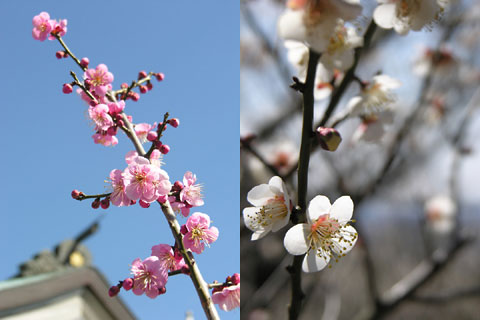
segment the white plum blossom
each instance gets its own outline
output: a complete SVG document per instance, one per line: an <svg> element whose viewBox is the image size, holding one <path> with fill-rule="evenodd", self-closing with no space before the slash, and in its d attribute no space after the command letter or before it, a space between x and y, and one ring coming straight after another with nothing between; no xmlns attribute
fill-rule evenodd
<svg viewBox="0 0 480 320"><path fill-rule="evenodd" d="M327 197L319 195L312 199L309 204L307 211L307 223L298 224L289 229L284 238L284 245L287 251L293 255L301 255L306 253L302 266L303 272L314 272L319 271L325 268L334 254L339 258L343 256L351 250L356 242L358 237L356 230L348 224L351 220L353 212L353 202L349 196L343 196L339 198L331 205Z"/></svg>
<svg viewBox="0 0 480 320"><path fill-rule="evenodd" d="M378 142L384 135L386 131L385 127L393 123L393 118L394 114L392 110L385 110L375 114L368 115L362 117L362 122L358 128L355 131L352 137L352 141Z"/></svg>
<svg viewBox="0 0 480 320"><path fill-rule="evenodd" d="M377 75L372 78L372 81L365 83L361 91L361 94L352 98L349 102L347 107L350 111L352 115L357 115L366 116L378 113L387 109L390 105L396 101L396 97L392 90L397 88L402 84L397 80L385 75Z"/></svg>
<svg viewBox="0 0 480 320"><path fill-rule="evenodd" d="M256 207L248 207L243 210L243 216L246 227L253 231L251 241L257 240L263 237L271 231L275 232L287 225L290 217L292 206L288 192L284 183L280 177L275 176L270 179L269 184L261 184L251 189L247 195L247 200Z"/></svg>
<svg viewBox="0 0 480 320"><path fill-rule="evenodd" d="M287 57L289 61L297 70L297 76L299 80L304 82L306 80L306 76L308 61L308 47L301 42L290 40L286 40L284 44L287 49ZM335 70L335 71L328 70L322 63L318 63L316 73L314 91L314 98L317 100L321 100L329 97L333 89L331 82L332 79L337 80L338 78L339 72Z"/></svg>
<svg viewBox="0 0 480 320"><path fill-rule="evenodd" d="M427 47L423 52L418 59L414 62L413 69L413 73L418 76L425 76L433 71L437 71L439 75L444 76L449 76L456 73L459 65L457 60L454 56L451 50L444 48L437 50L433 50Z"/></svg>
<svg viewBox="0 0 480 320"><path fill-rule="evenodd" d="M446 3L444 0L376 0L380 3L373 13L374 22L382 28L389 29L394 29L398 34L405 35L411 30L418 31L424 28L429 29L440 17L444 10Z"/></svg>
<svg viewBox="0 0 480 320"><path fill-rule="evenodd" d="M453 230L455 226L455 222L457 211L457 207L455 203L450 196L444 195L437 195L437 196L430 198L425 204L424 210L427 222L433 231L440 234L444 234L448 233Z"/></svg>
<svg viewBox="0 0 480 320"><path fill-rule="evenodd" d="M321 53L326 51L329 45L330 39L336 28L339 19L349 21L354 19L361 14L362 8L359 4L340 0L294 0L287 3L288 8L279 19L278 26L279 36L286 40L294 40L302 42L315 51Z"/></svg>
<svg viewBox="0 0 480 320"><path fill-rule="evenodd" d="M320 61L328 70L332 70L336 69L342 71L349 69L354 63L354 49L363 45L363 37L358 36L356 29L352 27L346 27L343 20L338 20L334 31L329 40L329 43L326 50L321 56Z"/></svg>

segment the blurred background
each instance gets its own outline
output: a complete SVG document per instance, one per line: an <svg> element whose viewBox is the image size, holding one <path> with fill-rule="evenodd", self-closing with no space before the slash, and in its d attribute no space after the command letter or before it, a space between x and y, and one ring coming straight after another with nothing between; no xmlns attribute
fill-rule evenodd
<svg viewBox="0 0 480 320"><path fill-rule="evenodd" d="M480 176L479 136L480 132L479 51L480 7L477 1L453 1L440 20L421 32L411 32L403 37L393 31L376 28L368 46L356 50L359 58L355 75L367 81L380 72L401 81L402 86L396 90L396 103L392 106L393 120L382 126L384 134L368 140L360 118L348 118L336 127L343 139L337 151L332 153L317 148L311 155L307 201L320 194L328 196L332 202L341 195L350 195L355 203L354 224L359 234L359 241L352 251L329 269L302 276L302 287L306 295L301 319L477 319L480 302L480 244L477 236L480 229L480 190L477 186ZM246 200L248 191L256 185L265 183L276 174L284 178L292 194L296 193L296 174L301 128L301 95L289 87L297 70L289 63L283 40L277 36L277 21L285 8L285 0L243 0L240 4L240 72L241 162L241 210L250 205ZM242 284L241 319L286 319L290 295L290 278L285 268L292 260L283 247L283 236L291 225L256 242L250 241L252 232L245 227L242 219L241 240ZM362 0L363 12L350 26L356 27L359 34L364 34L370 23L376 1ZM342 95L330 123L342 114L350 98L359 93L360 88L357 82L351 81ZM342 80L333 83L333 93L315 103L315 123L319 122Z"/></svg>
<svg viewBox="0 0 480 320"><path fill-rule="evenodd" d="M127 1L96 1L65 2L47 1L0 2L0 11L5 15L0 24L2 75L0 82L3 120L1 146L1 165L5 170L0 191L2 202L0 244L2 255L0 266L0 280L6 280L19 273L19 265L28 261L43 250L51 251L66 239L73 239L100 217L98 231L81 243L91 255L85 258L107 278L111 286L130 276L130 265L134 259L149 257L151 246L162 243L174 244L172 236L159 206L143 209L138 206L92 210L90 201L77 202L69 196L74 188L90 194L107 192L108 183L104 182L112 169L127 167L123 156L134 147L122 133L118 135L120 142L116 147L105 147L92 143L93 128L86 113L87 107L76 94L66 95L62 93L62 84L73 81L68 71L83 75L71 59L56 60L55 52L62 49L57 41L38 42L32 38L32 18L43 11L48 12L52 19L68 19L68 31L63 40L79 58L88 57L92 68L103 62L115 76L113 86L118 89L121 83L135 81L140 70L164 72L164 82L153 81L154 88L137 102L127 101L126 111L136 123L161 121L166 111L181 121L177 130L169 126L162 140L172 148L164 158L164 169L169 173L171 181L181 180L185 171L192 171L203 186L205 205L197 210L210 215L214 225L220 230L219 240L196 259L206 281L224 281L227 276L239 271L239 232L236 212L239 190L238 178L239 150L234 143L238 137L239 66L238 21L239 3L227 1L190 2L184 1L150 1L134 3ZM121 291L120 297L137 319L184 319L188 311L197 320L205 317L190 278L180 275L169 279L166 294L154 299ZM239 319L239 309L228 313L218 310L222 319ZM179 216L180 225L187 220Z"/></svg>

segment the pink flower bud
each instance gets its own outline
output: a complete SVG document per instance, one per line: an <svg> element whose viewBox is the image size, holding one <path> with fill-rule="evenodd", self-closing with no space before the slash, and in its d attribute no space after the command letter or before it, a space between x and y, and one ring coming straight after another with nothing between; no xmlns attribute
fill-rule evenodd
<svg viewBox="0 0 480 320"><path fill-rule="evenodd" d="M155 76L158 82L159 81L163 81L165 76L164 75L163 73L156 73Z"/></svg>
<svg viewBox="0 0 480 320"><path fill-rule="evenodd" d="M68 58L69 56L67 52L66 51L63 57L65 58Z"/></svg>
<svg viewBox="0 0 480 320"><path fill-rule="evenodd" d="M342 139L339 133L336 129L332 128L319 127L316 131L316 135L319 143L321 147L325 150L330 151L335 151L338 147Z"/></svg>
<svg viewBox="0 0 480 320"><path fill-rule="evenodd" d="M158 149L160 149L163 144L161 144L163 143L159 140L155 142L155 147Z"/></svg>
<svg viewBox="0 0 480 320"><path fill-rule="evenodd" d="M153 89L153 84L150 82L148 82L146 86L149 91Z"/></svg>
<svg viewBox="0 0 480 320"><path fill-rule="evenodd" d="M121 86L122 89L126 89L130 86L126 83L122 83Z"/></svg>
<svg viewBox="0 0 480 320"><path fill-rule="evenodd" d="M177 118L173 118L169 120L168 121L168 122L172 127L177 128L179 125L179 120Z"/></svg>
<svg viewBox="0 0 480 320"><path fill-rule="evenodd" d="M111 128L110 126L107 130L107 134L111 136L115 136L117 133L117 127L113 126Z"/></svg>
<svg viewBox="0 0 480 320"><path fill-rule="evenodd" d="M181 191L184 187L183 183L180 181L176 181L173 186L173 188L172 186L173 191Z"/></svg>
<svg viewBox="0 0 480 320"><path fill-rule="evenodd" d="M89 105L93 107L94 107L98 104L93 100L90 100Z"/></svg>
<svg viewBox="0 0 480 320"><path fill-rule="evenodd" d="M98 209L100 205L100 200L101 199L97 198L92 202L91 207L94 209Z"/></svg>
<svg viewBox="0 0 480 320"><path fill-rule="evenodd" d="M81 59L80 64L82 67L87 68L89 64L89 59L86 57L85 57Z"/></svg>
<svg viewBox="0 0 480 320"><path fill-rule="evenodd" d="M182 234L183 235L187 234L188 232L188 230L185 224L181 226L180 231Z"/></svg>
<svg viewBox="0 0 480 320"><path fill-rule="evenodd" d="M147 77L147 75L146 71L140 71L138 75L138 80L142 79Z"/></svg>
<svg viewBox="0 0 480 320"><path fill-rule="evenodd" d="M146 202L142 200L141 201L140 199L139 204L142 208L148 208L150 207L150 203Z"/></svg>
<svg viewBox="0 0 480 320"><path fill-rule="evenodd" d="M123 127L124 125L124 123L122 119L121 119L117 121L117 125L120 127Z"/></svg>
<svg viewBox="0 0 480 320"><path fill-rule="evenodd" d="M147 136L147 140L151 142L155 141L158 137L158 135L155 131L151 131L149 132L148 132Z"/></svg>
<svg viewBox="0 0 480 320"><path fill-rule="evenodd" d="M107 198L104 199L100 201L100 206L101 204L102 209L106 209L108 208L110 204L110 200Z"/></svg>
<svg viewBox="0 0 480 320"><path fill-rule="evenodd" d="M81 192L75 189L75 191L74 189L71 193L72 198L74 199L78 199L78 196L79 198Z"/></svg>
<svg viewBox="0 0 480 320"><path fill-rule="evenodd" d="M162 287L157 290L159 290L159 294L162 295L166 293L166 288L164 287Z"/></svg>
<svg viewBox="0 0 480 320"><path fill-rule="evenodd" d="M170 147L168 145L164 144L163 143L159 149L162 154L168 154L170 150Z"/></svg>
<svg viewBox="0 0 480 320"><path fill-rule="evenodd" d="M158 201L161 203L165 203L167 201L168 197L167 195L161 195L157 198L157 202Z"/></svg>
<svg viewBox="0 0 480 320"><path fill-rule="evenodd" d="M183 274L190 275L190 270L188 265L184 265L183 267L182 265L181 271Z"/></svg>
<svg viewBox="0 0 480 320"><path fill-rule="evenodd" d="M65 53L64 51L57 51L56 54L56 58L58 59L62 59L64 57Z"/></svg>
<svg viewBox="0 0 480 320"><path fill-rule="evenodd" d="M240 275L239 273L235 273L231 278L231 282L235 285L239 284L240 282Z"/></svg>
<svg viewBox="0 0 480 320"><path fill-rule="evenodd" d="M118 295L118 294L120 290L121 289L117 286L113 286L109 289L108 293L110 297L114 297L114 296Z"/></svg>
<svg viewBox="0 0 480 320"><path fill-rule="evenodd" d="M134 280L132 278L128 278L124 280L122 285L124 290L130 290L133 286Z"/></svg>
<svg viewBox="0 0 480 320"><path fill-rule="evenodd" d="M68 94L69 94L73 92L73 88L71 84L68 83L63 85L63 90L62 88L63 93Z"/></svg>
<svg viewBox="0 0 480 320"><path fill-rule="evenodd" d="M134 92L133 92L131 96L132 100L136 102L137 101L140 99L140 95L138 93Z"/></svg>
<svg viewBox="0 0 480 320"><path fill-rule="evenodd" d="M148 92L148 88L146 86L142 85L139 87L141 93L144 94Z"/></svg>
<svg viewBox="0 0 480 320"><path fill-rule="evenodd" d="M135 205L137 201L135 200L131 200L130 203L130 205Z"/></svg>

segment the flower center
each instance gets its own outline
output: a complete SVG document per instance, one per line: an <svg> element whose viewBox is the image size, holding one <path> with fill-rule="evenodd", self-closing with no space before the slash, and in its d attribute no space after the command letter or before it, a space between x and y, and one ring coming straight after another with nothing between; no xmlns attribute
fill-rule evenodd
<svg viewBox="0 0 480 320"><path fill-rule="evenodd" d="M346 38L347 32L345 26L340 26L342 27L338 27L336 33L330 38L329 43L327 50L328 54L332 55L336 52L341 51L339 52L343 51L346 46Z"/></svg>
<svg viewBox="0 0 480 320"><path fill-rule="evenodd" d="M155 282L157 277L153 274L152 275L149 271L143 270L136 275L136 280L137 278L138 282L142 289L150 289L150 288Z"/></svg>

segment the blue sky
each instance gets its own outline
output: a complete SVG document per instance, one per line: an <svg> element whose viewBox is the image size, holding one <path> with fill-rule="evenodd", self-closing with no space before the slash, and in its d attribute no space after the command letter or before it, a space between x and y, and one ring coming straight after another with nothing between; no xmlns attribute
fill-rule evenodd
<svg viewBox="0 0 480 320"><path fill-rule="evenodd" d="M239 200L239 150L238 146L239 116L239 2L218 0L214 1L145 1L134 5L129 1L84 1L80 2L44 1L0 2L0 9L4 16L0 23L2 74L0 85L2 92L1 165L4 169L0 192L2 200L0 246L3 255L0 267L0 281L16 274L18 265L43 249L52 249L58 242L76 235L101 214L108 215L102 220L99 232L84 243L92 252L94 263L113 284L129 275L129 264L136 258L149 257L151 245L174 242L158 206L143 210L140 206L91 210L89 202L77 202L70 198L71 190L78 189L90 194L104 192L107 185L104 181L113 168L125 168L124 155L134 148L122 133L119 144L112 148L95 145L92 140L93 127L86 118L86 105L76 96L61 93L62 84L71 81L69 70L82 74L71 59L56 60L55 53L61 46L55 41L36 42L31 36L32 18L43 11L49 12L52 18L68 18L67 44L79 58L88 57L92 68L103 62L115 76L114 87L135 79L140 70L163 72L166 78L162 83L154 82L154 90L142 96L139 102L127 102L127 113L133 115L134 122L159 122L166 111L181 120L178 129L168 128L164 140L173 149L163 160L172 181L180 180L186 170L193 171L204 186L205 204L199 211L209 214L220 231L219 240L196 259L207 281L224 280L226 276L240 271L238 214ZM139 319L183 319L186 310L192 310L196 319L204 319L202 309L188 277L177 276L169 280L167 294L154 300L144 296L138 297L129 292L120 295ZM218 310L222 319L238 319L238 310L228 313Z"/></svg>

